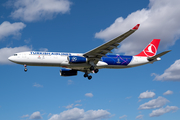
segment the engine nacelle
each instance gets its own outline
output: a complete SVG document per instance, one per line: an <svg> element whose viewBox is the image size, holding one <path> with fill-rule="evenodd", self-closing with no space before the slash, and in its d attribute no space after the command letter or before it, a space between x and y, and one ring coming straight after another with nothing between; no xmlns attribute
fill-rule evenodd
<svg viewBox="0 0 180 120"><path fill-rule="evenodd" d="M68 59L69 63L86 63L87 62L87 58L79 56L69 56Z"/></svg>
<svg viewBox="0 0 180 120"><path fill-rule="evenodd" d="M77 75L77 70L73 70L65 69L61 69L60 71L60 75L63 76L73 76Z"/></svg>

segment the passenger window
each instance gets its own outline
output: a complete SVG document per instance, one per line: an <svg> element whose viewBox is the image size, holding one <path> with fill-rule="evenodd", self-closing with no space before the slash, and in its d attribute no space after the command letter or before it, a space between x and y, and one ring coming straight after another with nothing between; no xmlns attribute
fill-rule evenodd
<svg viewBox="0 0 180 120"><path fill-rule="evenodd" d="M14 54L14 56L17 56L17 54Z"/></svg>

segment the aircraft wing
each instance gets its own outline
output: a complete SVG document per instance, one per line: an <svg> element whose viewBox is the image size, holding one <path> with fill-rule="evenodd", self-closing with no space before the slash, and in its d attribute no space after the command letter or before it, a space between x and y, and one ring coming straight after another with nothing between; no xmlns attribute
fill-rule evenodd
<svg viewBox="0 0 180 120"><path fill-rule="evenodd" d="M112 40L111 40L96 48L87 52L84 54L82 55L88 58L100 59L102 56L106 56L107 53L112 53L111 50L112 50L118 46L121 41L122 43L122 41L133 33L139 28L140 24L137 24L137 25L125 33Z"/></svg>

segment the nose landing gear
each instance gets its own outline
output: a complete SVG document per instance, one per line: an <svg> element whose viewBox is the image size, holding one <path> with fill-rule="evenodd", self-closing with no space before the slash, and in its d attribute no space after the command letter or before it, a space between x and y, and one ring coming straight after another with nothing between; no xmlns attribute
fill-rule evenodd
<svg viewBox="0 0 180 120"><path fill-rule="evenodd" d="M24 64L24 68L25 66L24 71L27 72L28 68L27 70L27 66L28 65Z"/></svg>

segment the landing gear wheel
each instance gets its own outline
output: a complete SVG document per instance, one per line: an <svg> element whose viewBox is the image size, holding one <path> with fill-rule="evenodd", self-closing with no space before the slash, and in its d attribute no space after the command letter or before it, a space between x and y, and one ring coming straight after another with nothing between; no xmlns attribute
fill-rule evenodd
<svg viewBox="0 0 180 120"><path fill-rule="evenodd" d="M88 79L91 80L92 78L92 76L88 76Z"/></svg>
<svg viewBox="0 0 180 120"><path fill-rule="evenodd" d="M25 68L24 71L27 72L27 68Z"/></svg>
<svg viewBox="0 0 180 120"><path fill-rule="evenodd" d="M96 69L94 71L95 73L99 73L97 72L100 70Z"/></svg>
<svg viewBox="0 0 180 120"><path fill-rule="evenodd" d="M90 69L91 71L94 70L94 66L91 66Z"/></svg>
<svg viewBox="0 0 180 120"><path fill-rule="evenodd" d="M27 66L28 65L24 64L24 71L27 72L28 68L27 70Z"/></svg>
<svg viewBox="0 0 180 120"><path fill-rule="evenodd" d="M88 77L88 74L85 73L84 76L85 78Z"/></svg>

